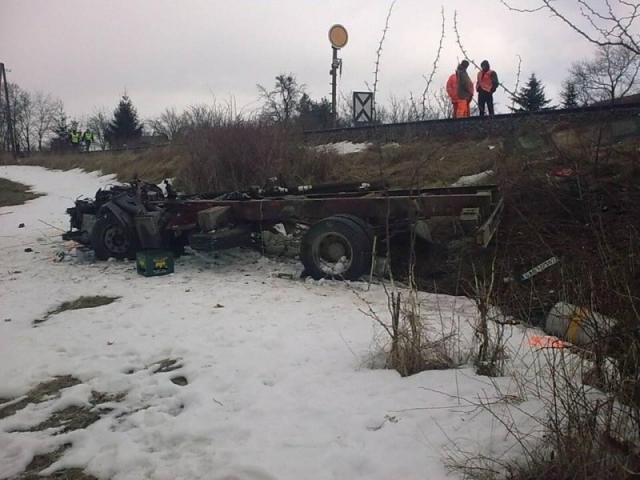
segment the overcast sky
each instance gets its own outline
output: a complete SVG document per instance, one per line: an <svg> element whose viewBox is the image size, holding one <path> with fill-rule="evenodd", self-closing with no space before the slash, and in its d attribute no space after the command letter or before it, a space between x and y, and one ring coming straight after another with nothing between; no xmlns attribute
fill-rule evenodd
<svg viewBox="0 0 640 480"><path fill-rule="evenodd" d="M100 106L112 111L125 88L143 119L155 116L167 107L183 108L189 104L234 99L239 110L252 111L259 105L256 83L271 87L277 73L292 72L315 100L330 95L331 48L326 34L331 24L342 23L349 32L349 44L339 52L344 66L338 89L349 98L353 90L366 90L373 80L374 61L390 0L0 0L0 60L7 66L9 79L26 89L48 92L62 99L70 116L82 118ZM488 58L504 85L514 88L518 54L522 57L522 79L535 72L555 100L572 61L592 55L593 47L561 23L544 13L523 15L507 11L498 0L448 0L444 3L446 19L446 38L434 87L441 87L462 57L453 29L453 13L457 9L459 27L466 50L477 63ZM381 61L377 101L386 101L391 97L420 96L425 84L423 76L430 72L440 38L441 2L429 0L396 0ZM497 95L498 111L505 111L507 100L503 92ZM535 0L518 0L519 6L535 5ZM558 6L574 5L573 1L557 0Z"/></svg>

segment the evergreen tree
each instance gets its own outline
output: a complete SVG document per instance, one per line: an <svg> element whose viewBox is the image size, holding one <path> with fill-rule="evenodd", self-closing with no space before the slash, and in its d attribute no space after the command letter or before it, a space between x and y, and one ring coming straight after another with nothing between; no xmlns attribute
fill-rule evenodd
<svg viewBox="0 0 640 480"><path fill-rule="evenodd" d="M137 114L136 110L126 92L122 97L117 108L115 109L113 118L109 123L105 131L105 136L111 147L121 147L137 140L141 137L143 125L138 120Z"/></svg>
<svg viewBox="0 0 640 480"><path fill-rule="evenodd" d="M519 93L512 97L513 102L518 106L509 108L514 112L528 112L537 111L545 108L552 100L547 99L544 91L544 87L538 79L536 78L535 73L532 73L526 85L520 89Z"/></svg>
<svg viewBox="0 0 640 480"><path fill-rule="evenodd" d="M574 82L568 80L563 83L563 89L561 93L562 105L565 108L575 108L579 107L578 102L576 86Z"/></svg>
<svg viewBox="0 0 640 480"><path fill-rule="evenodd" d="M310 129L329 128L332 124L331 103L325 98L323 98L318 102L311 99L308 94L304 93L303 94L297 106L297 110L299 115L298 119L303 129Z"/></svg>
<svg viewBox="0 0 640 480"><path fill-rule="evenodd" d="M67 121L67 117L64 111L60 111L54 121L55 125L53 131L54 135L50 142L50 149L53 151L63 151L70 148L70 138L69 140L70 130Z"/></svg>

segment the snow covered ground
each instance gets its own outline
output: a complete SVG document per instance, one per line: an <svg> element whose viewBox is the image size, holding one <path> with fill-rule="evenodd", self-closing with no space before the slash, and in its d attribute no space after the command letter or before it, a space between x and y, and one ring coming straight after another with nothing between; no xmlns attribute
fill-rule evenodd
<svg viewBox="0 0 640 480"><path fill-rule="evenodd" d="M101 479L241 479L251 480L380 479L440 479L448 476L443 457L454 443L467 450L500 456L514 446L498 422L489 414L458 400L495 396L494 384L485 377L474 376L472 368L425 372L403 379L394 371L368 368L384 337L380 327L363 313L368 303L384 316L387 300L380 285L298 280L301 268L295 261L270 259L248 250L231 250L206 260L193 255L177 259L175 275L151 278L137 276L133 262L54 262L55 253L63 248L59 229L67 229L65 210L79 194L90 195L113 179L77 171L50 171L39 167L1 166L0 176L30 185L44 195L24 205L0 208L0 247L2 254L0 284L0 398L15 398L56 375L73 375L83 383L61 391L61 396L25 408L0 421L0 479L21 473L35 455L51 451L68 442L73 445L44 473L76 466ZM58 430L25 431L69 405L88 406L92 391L127 394L90 426L60 434ZM421 309L436 324L461 324L466 331L477 310L466 298L422 294ZM61 303L85 295L121 296L115 303L97 308L62 312L34 328L33 322ZM182 368L169 372L153 373L155 363L174 358ZM514 326L512 342L519 346L526 332ZM179 374L189 382L181 387L170 380ZM496 380L507 391L510 381L505 378Z"/></svg>

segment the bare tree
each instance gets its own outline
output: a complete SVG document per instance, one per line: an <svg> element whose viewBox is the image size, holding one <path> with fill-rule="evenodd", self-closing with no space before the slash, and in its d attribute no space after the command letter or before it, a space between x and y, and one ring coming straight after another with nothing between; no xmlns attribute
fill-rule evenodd
<svg viewBox="0 0 640 480"><path fill-rule="evenodd" d="M640 2L628 0L577 0L562 2L566 6L566 10L575 13L571 15L562 11L553 0L541 0L537 7L529 8L519 8L513 6L513 2L505 0L498 0L510 10L523 13L546 12L550 13L588 41L602 47L607 46L619 46L637 55L640 54L640 29L638 25L640 21Z"/></svg>
<svg viewBox="0 0 640 480"><path fill-rule="evenodd" d="M234 109L234 105L231 101L225 104L219 104L214 100L212 104L198 104L189 106L182 115L185 128L193 129L204 128L212 128L231 124L238 119Z"/></svg>
<svg viewBox="0 0 640 480"><path fill-rule="evenodd" d="M426 84L422 94L422 109L421 114L423 119L427 119L428 99L429 93L435 74L437 70L442 51L445 34L445 17L444 6L441 9L441 16L442 20L441 25L441 31L439 43L435 58L433 62L431 71L428 77L425 75L424 77Z"/></svg>
<svg viewBox="0 0 640 480"><path fill-rule="evenodd" d="M18 85L14 85L13 92L10 91L10 100L13 105L15 135L20 145L22 151L31 152L32 148L32 130L34 115L34 107L31 94L26 91L21 89Z"/></svg>
<svg viewBox="0 0 640 480"><path fill-rule="evenodd" d="M458 24L457 11L454 11L454 22L453 26L456 37L456 42L459 48L465 59L467 59L476 69L481 70L481 68L474 60L472 56L468 53L463 44ZM521 56L517 55L518 62L517 66L517 70L515 86L513 90L511 90L505 86L502 82L498 86L503 89L512 98L515 96L519 86L521 72L522 60Z"/></svg>
<svg viewBox="0 0 640 480"><path fill-rule="evenodd" d="M338 103L338 122L344 125L352 125L354 113L353 108L353 103L351 98L348 98L341 90L340 95L340 100Z"/></svg>
<svg viewBox="0 0 640 480"><path fill-rule="evenodd" d="M380 115L378 120L384 120L391 123L396 123L413 121L417 120L417 114L414 101L412 97L408 98L404 98L393 95L390 95L388 103L388 108L386 109L381 108L381 117ZM382 116L384 110L384 119Z"/></svg>
<svg viewBox="0 0 640 480"><path fill-rule="evenodd" d="M157 118L148 121L147 123L151 130L153 135L164 135L169 141L173 141L185 128L185 119L184 115L178 114L174 107L170 107L165 109Z"/></svg>
<svg viewBox="0 0 640 480"><path fill-rule="evenodd" d="M305 84L298 84L297 80L292 73L287 74L281 74L276 77L275 85L273 90L268 90L260 84L257 85L260 96L264 102L263 109L263 116L279 124L288 125L295 114L298 103L305 90Z"/></svg>
<svg viewBox="0 0 640 480"><path fill-rule="evenodd" d="M42 92L35 92L33 102L34 115L33 122L33 128L38 144L38 150L41 151L46 140L52 134L55 124L55 119L56 113L61 107L61 101L52 97L51 94L45 94Z"/></svg>
<svg viewBox="0 0 640 480"><path fill-rule="evenodd" d="M453 106L451 100L447 94L445 88L441 87L438 91L434 92L433 95L434 103L429 105L430 107L432 118L451 118L453 114Z"/></svg>
<svg viewBox="0 0 640 480"><path fill-rule="evenodd" d="M106 150L109 144L106 138L106 132L109 125L110 118L105 109L95 109L93 114L87 119L87 128L91 130L93 134L95 143L99 146L102 151Z"/></svg>
<svg viewBox="0 0 640 480"><path fill-rule="evenodd" d="M204 128L212 128L217 124L219 119L214 109L210 105L204 104L195 104L188 107L182 115L182 120L185 125L186 126L191 129Z"/></svg>
<svg viewBox="0 0 640 480"><path fill-rule="evenodd" d="M390 24L390 20L393 9L396 3L396 0L393 0L391 3L387 12L385 23L376 53L376 59L375 64L373 86L372 90L373 94L373 111L375 119L379 120L376 110L376 105L375 101L378 87L379 77L380 64L383 47L389 28Z"/></svg>
<svg viewBox="0 0 640 480"><path fill-rule="evenodd" d="M595 58L574 63L571 67L569 81L575 85L578 103L585 104L601 101L613 101L630 93L634 93L640 89L637 80L640 69L640 56L621 46L603 46L598 48Z"/></svg>

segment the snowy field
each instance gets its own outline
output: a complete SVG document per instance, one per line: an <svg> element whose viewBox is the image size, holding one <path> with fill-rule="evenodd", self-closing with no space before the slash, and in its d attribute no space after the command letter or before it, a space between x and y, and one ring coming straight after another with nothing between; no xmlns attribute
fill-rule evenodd
<svg viewBox="0 0 640 480"><path fill-rule="evenodd" d="M230 250L207 260L191 255L177 259L175 274L147 279L136 274L133 262L80 263L72 259L53 261L64 245L59 235L69 225L65 211L79 194L90 196L113 179L77 171L51 171L38 167L1 166L0 177L31 185L35 191L47 194L24 205L0 208L0 245L2 253L0 284L0 399L16 399L41 382L69 374L81 381L40 403L33 403L0 421L0 478L9 478L22 472L36 454L51 452L65 444L72 444L44 473L76 466L101 479L241 479L251 480L380 479L437 479L455 477L445 466L445 455L454 446L500 457L514 446L498 422L489 414L460 400L496 395L491 379L475 376L471 367L440 371L428 371L403 379L394 371L369 368L384 339L382 329L363 313L368 303L384 317L387 300L380 285L298 280L301 268L295 261L264 258L250 250ZM70 406L93 408L91 391L115 395L91 425L62 433L60 427L29 431L57 412ZM421 310L435 322L466 324L475 317L475 306L465 298L422 294ZM33 323L61 303L81 296L104 295L121 297L112 304L95 308L63 312L34 327ZM521 327L514 327L512 342L518 346L525 336ZM175 370L155 372L162 361L173 361ZM509 379L496 380L506 392L510 387ZM189 382L173 383L178 375Z"/></svg>

